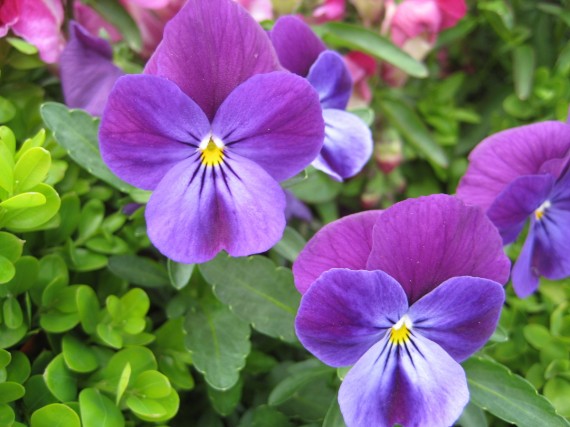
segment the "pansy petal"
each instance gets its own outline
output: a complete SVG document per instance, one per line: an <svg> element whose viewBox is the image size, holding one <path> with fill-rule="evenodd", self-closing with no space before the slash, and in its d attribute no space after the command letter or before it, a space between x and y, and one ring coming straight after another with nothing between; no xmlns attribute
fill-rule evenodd
<svg viewBox="0 0 570 427"><path fill-rule="evenodd" d="M318 93L322 108L327 108L345 110L352 92L352 78L348 69L342 57L338 53L328 50L321 53L316 61L312 66L307 77L308 80Z"/></svg>
<svg viewBox="0 0 570 427"><path fill-rule="evenodd" d="M406 312L408 308L406 295L400 285L392 278L381 271L359 271L344 269L333 269L321 275L303 296L296 319L296 332L303 346L326 364L337 367L352 365L369 349L385 335L387 330L393 326Z"/></svg>
<svg viewBox="0 0 570 427"><path fill-rule="evenodd" d="M411 304L448 279L457 276L471 276L485 278L504 284L509 277L510 263L503 251L501 238L497 230L479 208L467 206L455 197L444 195L434 195L404 201L394 205L382 213L374 228L372 249L367 265L367 269L376 269L384 271L396 279L405 289Z"/></svg>
<svg viewBox="0 0 570 427"><path fill-rule="evenodd" d="M381 210L372 210L350 215L326 225L318 231L302 250L293 265L293 272L296 286L299 292L304 294L315 280L324 272L333 268L346 268L354 270L364 270L372 247L372 234L374 225L382 212Z"/></svg>
<svg viewBox="0 0 570 427"><path fill-rule="evenodd" d="M534 264L534 248L535 244L533 227L532 224L529 228L529 232L522 249L513 267L512 274L512 278L513 288L516 294L520 298L524 298L535 292L539 284L539 274Z"/></svg>
<svg viewBox="0 0 570 427"><path fill-rule="evenodd" d="M66 104L70 107L83 109L94 115L101 116L114 82L125 73L112 63L112 48L106 40L92 36L76 22L70 22L70 40L65 47L60 59L60 70L62 87Z"/></svg>
<svg viewBox="0 0 570 427"><path fill-rule="evenodd" d="M182 161L171 169L160 182L150 199L146 211L149 237L155 246L166 256L178 262L187 263L200 263L210 260L223 249L233 256L245 256L269 250L281 238L285 227L285 197L281 188L261 167L246 159L228 153L220 166L205 166L195 157Z"/></svg>
<svg viewBox="0 0 570 427"><path fill-rule="evenodd" d="M534 221L535 249L534 255L539 273L552 280L558 280L570 276L570 259L568 255L570 252L570 210L562 209L553 202L551 207L546 209L543 217L539 220Z"/></svg>
<svg viewBox="0 0 570 427"><path fill-rule="evenodd" d="M280 69L276 54L266 33L255 21L246 10L232 1L224 0L210 0L206 1L188 1L180 11L165 27L163 39L153 55L145 72L165 77L173 81L200 106L211 121L216 111L223 101L236 87L255 74L270 72Z"/></svg>
<svg viewBox="0 0 570 427"><path fill-rule="evenodd" d="M140 188L152 190L164 176L174 165L195 153L200 142L210 131L208 120L200 108L173 83L165 79L147 75L130 75L122 77L118 80L111 93L103 115L99 134L101 153L105 162L116 175L127 182Z"/></svg>
<svg viewBox="0 0 570 427"><path fill-rule="evenodd" d="M418 334L406 345L391 345L387 337L376 344L353 366L346 376L339 390L339 404L347 426L361 426L392 427L396 424L421 427L450 426L458 419L469 399L469 394L465 374L461 366L450 357L441 347Z"/></svg>
<svg viewBox="0 0 570 427"><path fill-rule="evenodd" d="M417 301L411 306L408 313L413 325L413 330L442 347L456 362L461 362L477 351L485 344L496 328L505 297L504 288L499 284L491 280L465 276L451 278Z"/></svg>
<svg viewBox="0 0 570 427"><path fill-rule="evenodd" d="M477 205L486 210L490 207L494 200L508 184L519 176L536 174L540 172L544 163L553 159L565 158L570 149L570 125L560 122L548 121L505 130L487 138L476 147L469 156L470 164L457 189L457 195L467 203Z"/></svg>
<svg viewBox="0 0 570 427"><path fill-rule="evenodd" d="M300 19L294 16L285 16L278 19L270 33L271 40L279 58L281 65L288 70L304 77L307 76L312 65L317 59L320 53L326 50L324 43L320 40L307 24Z"/></svg>
<svg viewBox="0 0 570 427"><path fill-rule="evenodd" d="M487 215L498 229L502 236L504 244L513 242L522 230L527 219L546 200L554 185L555 178L550 174L543 174L541 175L527 175L519 177L514 180L504 188L487 211Z"/></svg>
<svg viewBox="0 0 570 427"><path fill-rule="evenodd" d="M339 180L351 177L361 171L371 157L373 149L373 143L371 131L362 120L354 114L339 109L324 109L323 114L325 122L325 141L319 156L311 164L316 168Z"/></svg>
<svg viewBox="0 0 570 427"><path fill-rule="evenodd" d="M306 80L293 74L285 72L276 72L254 76L233 91L220 107L212 124L213 133L235 153L254 161L266 170L275 180L280 181L290 178L306 168L318 154L322 147L324 136L324 124L317 94Z"/></svg>

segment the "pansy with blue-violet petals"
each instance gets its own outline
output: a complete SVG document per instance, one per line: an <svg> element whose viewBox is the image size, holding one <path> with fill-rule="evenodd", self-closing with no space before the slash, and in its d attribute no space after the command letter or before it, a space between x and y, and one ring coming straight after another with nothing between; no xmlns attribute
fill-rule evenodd
<svg viewBox="0 0 570 427"><path fill-rule="evenodd" d="M479 206L484 209L503 237L504 245L516 240L529 220L528 232L521 252L513 268L512 279L514 290L519 297L526 297L537 290L540 276L555 280L570 276L570 178L568 166L570 159L570 124L553 121L547 121L506 130L488 137L473 150L469 157L469 166L457 189L457 195L467 203Z"/></svg>
<svg viewBox="0 0 570 427"><path fill-rule="evenodd" d="M466 377L460 363L482 347L496 328L504 299L503 286L509 277L510 262L503 252L501 238L496 229L480 209L466 206L457 198L443 194L402 201L384 211L370 211L349 216L325 226L308 243L294 264L295 285L303 295L296 320L296 332L302 344L321 361L334 367L352 366L341 385L338 398L342 414L348 427L391 427L396 424L419 427L448 427L460 416L469 399Z"/></svg>
<svg viewBox="0 0 570 427"><path fill-rule="evenodd" d="M283 67L307 79L319 93L325 124L325 136L322 151L312 164L316 168L326 173L338 181L353 176L360 172L372 155L373 145L371 133L365 123L355 115L345 111L352 92L353 83L348 69L342 57L332 50L327 50L323 43L303 21L293 16L286 16L278 19L270 33L271 39Z"/></svg>
<svg viewBox="0 0 570 427"><path fill-rule="evenodd" d="M145 212L149 239L163 254L178 262L197 263L208 261L223 249L233 256L243 256L268 250L281 238L285 225L285 194L278 183L300 173L318 154L323 144L324 124L317 93L305 79L282 70L267 34L242 7L230 0L190 0L166 26L163 39L141 75L125 75L115 84L102 117L100 136L102 157L112 171L125 181L140 188L153 191Z"/></svg>

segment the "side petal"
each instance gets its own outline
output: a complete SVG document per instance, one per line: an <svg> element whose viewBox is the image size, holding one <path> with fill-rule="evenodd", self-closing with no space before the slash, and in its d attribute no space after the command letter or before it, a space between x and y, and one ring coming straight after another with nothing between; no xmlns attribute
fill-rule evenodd
<svg viewBox="0 0 570 427"><path fill-rule="evenodd" d="M322 108L327 108L345 110L352 92L352 78L343 58L338 53L328 50L321 53L310 69L307 79L318 92Z"/></svg>
<svg viewBox="0 0 570 427"><path fill-rule="evenodd" d="M544 163L553 159L560 159L566 157L570 149L570 125L561 122L547 121L506 130L491 136L482 141L472 152L469 157L470 164L457 189L457 195L467 203L479 206L486 210L490 207L494 200L509 183L519 176L539 174Z"/></svg>
<svg viewBox="0 0 570 427"><path fill-rule="evenodd" d="M212 124L213 133L233 152L254 161L266 170L275 180L280 181L290 178L300 172L312 162L321 150L324 138L324 123L317 94L305 79L286 72L275 72L252 77L233 91L220 107Z"/></svg>
<svg viewBox="0 0 570 427"><path fill-rule="evenodd" d="M332 109L324 109L323 114L325 122L325 140L320 155L311 163L314 167L328 174L339 181L353 176L360 172L372 155L373 143L371 131L361 119L353 114L342 110Z"/></svg>
<svg viewBox="0 0 570 427"><path fill-rule="evenodd" d="M485 344L496 328L505 298L505 293L503 288L499 283L486 279L471 277L456 277L446 281L412 305L408 313L413 325L413 330L442 347L456 362L462 362L478 350Z"/></svg>
<svg viewBox="0 0 570 427"><path fill-rule="evenodd" d="M520 298L525 298L535 292L539 284L539 275L534 258L535 249L534 228L531 223L527 237L523 246L522 250L513 267L512 274L512 278L513 288L516 294Z"/></svg>
<svg viewBox="0 0 570 427"><path fill-rule="evenodd" d="M294 16L285 16L278 19L270 33L270 37L281 64L286 69L303 77L307 76L312 65L317 59L320 53L326 50L324 43L320 40L307 24L300 19Z"/></svg>
<svg viewBox="0 0 570 427"><path fill-rule="evenodd" d="M129 183L143 189L152 190L170 169L176 164L194 154L200 141L210 133L210 127L208 121L202 110L173 83L165 79L147 75L129 75L120 78L112 90L103 114L99 135L101 152L104 161L117 176Z"/></svg>
<svg viewBox="0 0 570 427"><path fill-rule="evenodd" d="M374 227L372 249L367 265L367 269L384 271L396 279L405 289L411 305L449 278L460 276L469 276L485 278L504 284L509 277L510 263L503 251L501 238L496 228L479 208L467 206L455 197L444 195L434 195L415 199L409 199L396 204L384 211Z"/></svg>
<svg viewBox="0 0 570 427"><path fill-rule="evenodd" d="M102 113L112 88L117 79L125 73L112 63L112 48L106 40L92 36L80 25L72 21L70 25L70 39L65 47L60 59L60 71L62 87L66 104L70 107L83 109L93 115L100 116Z"/></svg>
<svg viewBox="0 0 570 427"><path fill-rule="evenodd" d="M150 60L144 72L155 74L172 80L191 98L200 106L211 121L224 100L236 87L255 74L270 72L280 69L275 52L267 35L244 8L229 0L189 0L180 11L165 27L163 39Z"/></svg>
<svg viewBox="0 0 570 427"><path fill-rule="evenodd" d="M372 247L372 241L373 227L382 212L380 209L362 212L347 216L324 226L308 242L300 253L293 265L293 272L296 286L299 292L304 294L315 280L323 273L333 268L347 268L353 270L364 270Z"/></svg>
<svg viewBox="0 0 570 427"><path fill-rule="evenodd" d="M512 243L524 227L526 221L542 203L546 200L554 185L555 177L549 174L544 174L540 175L530 175L518 177L505 187L495 200L487 211L487 215L498 229L502 236L504 244Z"/></svg>
<svg viewBox="0 0 570 427"><path fill-rule="evenodd" d="M296 332L303 346L326 364L337 367L353 365L369 349L385 335L387 330L399 320L408 310L407 298L401 286L391 277L380 271L357 271L345 269L333 269L324 273L303 296L296 319Z"/></svg>
<svg viewBox="0 0 570 427"><path fill-rule="evenodd" d="M266 251L279 241L285 227L285 197L281 188L263 169L249 160L227 154L220 166L204 166L195 156L177 164L163 178L150 198L146 211L148 234L154 245L166 256L178 262L187 263L201 263L210 260L223 249L233 256L245 256Z"/></svg>
<svg viewBox="0 0 570 427"><path fill-rule="evenodd" d="M429 427L438 426L451 426L458 419L469 399L469 394L465 374L461 366L456 362L438 345L416 334L407 345L391 345L386 337L366 352L347 374L339 390L339 404L347 426L365 426L392 427L396 424L407 426Z"/></svg>
<svg viewBox="0 0 570 427"><path fill-rule="evenodd" d="M558 280L570 276L570 259L568 255L570 252L570 211L553 208L548 211L541 221L536 221L534 226L535 230L535 252L536 266L540 274L552 280Z"/></svg>

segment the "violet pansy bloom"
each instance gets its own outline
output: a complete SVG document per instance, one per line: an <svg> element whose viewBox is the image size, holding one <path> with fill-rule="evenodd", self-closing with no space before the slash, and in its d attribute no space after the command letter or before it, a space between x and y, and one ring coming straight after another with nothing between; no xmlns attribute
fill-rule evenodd
<svg viewBox="0 0 570 427"><path fill-rule="evenodd" d="M361 170L372 154L373 144L370 130L361 119L345 110L352 92L352 79L342 57L337 53L327 49L323 43L303 21L293 16L286 16L277 20L270 34L271 39L283 67L307 79L319 93L325 124L325 137L322 151L311 165L338 180L354 176Z"/></svg>
<svg viewBox="0 0 570 427"><path fill-rule="evenodd" d="M154 245L165 255L179 262L200 263L211 259L223 249L233 256L243 256L267 250L281 238L285 225L285 196L278 182L290 178L306 167L319 153L323 142L324 124L317 94L304 79L281 70L268 36L246 11L231 0L190 0L166 26L163 40L149 61L144 74L120 77L111 93L102 118L100 136L102 157L118 176L133 185L153 192L146 208L148 234Z"/></svg>
<svg viewBox="0 0 570 427"><path fill-rule="evenodd" d="M503 284L508 280L510 263L502 250L501 239L496 229L479 208L467 206L452 196L437 195L401 202L384 211L370 211L349 216L328 225L319 231L300 254L294 266L295 283L303 295L296 321L297 335L305 347L324 363L336 367L353 365L339 389L339 404L348 427L368 426L391 427L395 424L429 427L449 427L460 415L469 398L465 373L459 364L483 346L495 329L504 300Z"/></svg>
<svg viewBox="0 0 570 427"><path fill-rule="evenodd" d="M482 207L499 230L505 244L513 242L522 231L529 218L530 222L527 236L521 253L513 268L512 279L514 290L519 297L526 297L537 289L540 275L555 280L570 276L570 191L570 174L567 169L570 158L570 124L551 121L528 125L500 132L487 138L477 146L469 156L470 164L457 189L457 195L468 203Z"/></svg>

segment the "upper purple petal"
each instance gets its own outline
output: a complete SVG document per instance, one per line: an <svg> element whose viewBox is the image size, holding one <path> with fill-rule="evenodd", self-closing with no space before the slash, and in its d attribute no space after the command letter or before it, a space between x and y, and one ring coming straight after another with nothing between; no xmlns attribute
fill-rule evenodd
<svg viewBox="0 0 570 427"><path fill-rule="evenodd" d="M385 335L387 330L405 314L408 308L406 295L400 285L391 277L380 271L357 271L345 269L333 269L320 276L303 296L296 319L296 332L303 346L326 364L337 367L352 365L371 347Z"/></svg>
<svg viewBox="0 0 570 427"><path fill-rule="evenodd" d="M360 172L372 155L373 147L372 135L370 130L362 120L354 114L339 109L324 109L323 114L325 122L325 140L320 155L311 163L314 167L341 181L346 178L350 178Z"/></svg>
<svg viewBox="0 0 570 427"><path fill-rule="evenodd" d="M366 264L372 247L372 239L373 227L382 211L376 210L362 212L348 216L326 225L315 234L302 250L293 265L293 272L296 286L300 293L304 294L311 285L322 273L333 268L347 268L355 270L362 270L366 268Z"/></svg>
<svg viewBox="0 0 570 427"><path fill-rule="evenodd" d="M220 250L226 250L231 256L244 256L266 251L279 241L285 227L285 197L281 188L264 170L253 162L239 156L227 154L222 164L217 166L204 166L196 154L172 168L161 181L152 195L146 209L146 216L149 237L155 246L166 256L178 262L187 263L199 263L211 260Z"/></svg>
<svg viewBox="0 0 570 427"><path fill-rule="evenodd" d="M352 92L352 78L348 69L342 57L338 53L328 50L321 53L310 69L307 78L313 87L317 90L321 104L323 109L346 109L349 100Z"/></svg>
<svg viewBox="0 0 570 427"><path fill-rule="evenodd" d="M268 172L274 179L281 181L296 175L311 163L321 150L324 137L324 123L317 94L306 80L293 74L285 72L276 72L254 76L235 89L221 105L212 124L213 131L228 147L231 151L254 161Z"/></svg>
<svg viewBox="0 0 570 427"><path fill-rule="evenodd" d="M378 427L392 427L396 424L421 427L450 426L458 419L469 399L469 394L465 374L461 366L450 357L441 347L416 333L406 345L391 345L386 337L372 347L352 368L346 376L339 390L339 404L347 427L373 426Z"/></svg>
<svg viewBox="0 0 570 427"><path fill-rule="evenodd" d="M382 213L374 228L373 235L373 245L366 269L384 271L396 279L404 288L412 304L448 279L458 276L471 276L485 278L504 284L509 277L510 263L503 251L501 238L497 230L479 208L467 206L455 197L444 195L434 195L415 199L409 199L394 205Z"/></svg>
<svg viewBox="0 0 570 427"><path fill-rule="evenodd" d="M481 206L485 211L489 208L495 199L508 184L518 177L526 175L532 175L544 172L543 165L550 160L566 158L570 150L570 126L565 123L550 121L518 127L500 132L487 138L477 146L469 156L470 164L457 189L457 195L467 203Z"/></svg>
<svg viewBox="0 0 570 427"><path fill-rule="evenodd" d="M180 90L175 84L163 78L147 75L129 75L119 78L111 93L103 115L99 134L101 153L104 161L118 177L135 186L148 190L154 189L167 172L179 162L194 154L200 141L210 133L210 125L205 115L197 104Z"/></svg>
<svg viewBox="0 0 570 427"><path fill-rule="evenodd" d="M288 70L304 77L308 74L311 67L318 57L320 53L326 50L326 46L316 35L307 24L300 19L294 16L285 16L278 19L270 33L271 40L279 58L281 65Z"/></svg>
<svg viewBox="0 0 570 427"><path fill-rule="evenodd" d="M101 115L115 81L125 73L112 63L112 48L106 40L91 36L85 29L75 22L70 21L70 39L63 51L60 58L60 74L65 103L72 108L81 108L93 115Z"/></svg>
<svg viewBox="0 0 570 427"><path fill-rule="evenodd" d="M423 297L412 305L408 313L413 323L413 329L426 338L438 344L452 357L458 362L462 362L482 347L496 329L505 296L504 288L498 283L487 279L471 277L456 277L448 280Z"/></svg>
<svg viewBox="0 0 570 427"><path fill-rule="evenodd" d="M239 85L255 74L271 72L280 69L275 52L265 31L260 27L246 10L231 0L189 0L176 16L166 25L162 41L149 61L144 72L165 77L173 81L200 106L211 121L218 108L230 93Z"/></svg>

